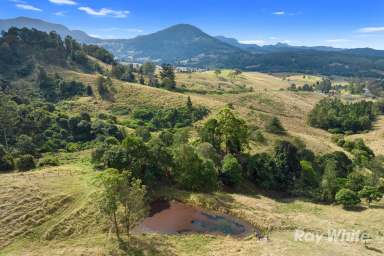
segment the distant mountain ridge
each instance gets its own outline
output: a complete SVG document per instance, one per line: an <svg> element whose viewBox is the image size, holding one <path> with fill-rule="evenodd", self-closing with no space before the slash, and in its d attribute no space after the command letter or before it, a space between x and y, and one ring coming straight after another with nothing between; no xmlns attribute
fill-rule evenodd
<svg viewBox="0 0 384 256"><path fill-rule="evenodd" d="M62 36L69 35L83 43L101 45L115 55L120 60L132 62L142 62L149 60L159 63L170 63L175 65L205 68L236 68L253 71L272 72L290 72L311 73L329 75L384 77L384 51L367 48L355 49L344 49L322 46L313 47L299 46L293 46L283 43L261 46L254 44L241 44L238 40L221 36L213 37L194 26L187 24L178 24L154 33L140 36L130 39L101 39L92 37L81 31L69 29L62 25L49 23L41 20L21 17L13 19L0 20L0 30L7 30L10 26L35 28L46 32L54 30Z"/></svg>
<svg viewBox="0 0 384 256"><path fill-rule="evenodd" d="M121 40L105 40L100 44L115 53L120 48L124 53L123 58L142 61L150 59L160 62L166 62L191 65L197 64L203 61L208 65L213 61L219 62L229 58L235 55L240 56L248 54L248 53L238 48L223 42L205 33L196 27L186 24L179 24L148 35L139 36L131 39Z"/></svg>
<svg viewBox="0 0 384 256"><path fill-rule="evenodd" d="M0 31L5 31L12 27L22 28L24 27L29 28L33 28L41 31L48 32L55 31L63 37L70 36L82 43L99 43L101 40L97 38L89 36L88 34L82 31L78 30L71 30L64 26L65 25L51 23L38 19L34 19L26 17L18 17L13 19L0 19Z"/></svg>
<svg viewBox="0 0 384 256"><path fill-rule="evenodd" d="M338 48L327 46L293 46L286 43L282 43L280 42L273 45L265 45L261 46L256 44L245 44L240 42L236 39L234 38L230 38L222 36L216 36L216 38L222 41L242 49L250 51L254 53L267 53L276 52L295 51L308 50L327 51L332 52L337 51L341 51L346 50L342 48ZM375 51L377 50L371 49Z"/></svg>

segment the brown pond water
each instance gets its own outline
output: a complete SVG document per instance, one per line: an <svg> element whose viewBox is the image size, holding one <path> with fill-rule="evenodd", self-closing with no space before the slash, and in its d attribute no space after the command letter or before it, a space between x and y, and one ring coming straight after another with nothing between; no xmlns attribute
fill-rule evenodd
<svg viewBox="0 0 384 256"><path fill-rule="evenodd" d="M145 233L150 232L169 234L194 233L200 233L237 236L244 236L253 232L254 230L250 224L228 215L209 212L198 208L175 201L156 201L151 206L151 212L149 217L145 218L143 222L139 225L138 230Z"/></svg>

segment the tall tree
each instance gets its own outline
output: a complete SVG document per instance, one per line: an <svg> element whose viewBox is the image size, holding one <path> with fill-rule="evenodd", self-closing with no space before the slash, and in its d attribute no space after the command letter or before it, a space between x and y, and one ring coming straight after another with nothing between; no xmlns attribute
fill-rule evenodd
<svg viewBox="0 0 384 256"><path fill-rule="evenodd" d="M292 143L286 141L282 141L277 143L274 150L274 158L276 165L275 181L278 189L286 191L294 186L295 182L300 176L301 172L301 168L300 163L298 158L297 149Z"/></svg>
<svg viewBox="0 0 384 256"><path fill-rule="evenodd" d="M249 135L248 128L245 121L237 116L228 108L225 108L219 112L216 117L218 124L218 131L225 146L225 153L231 153L236 154L241 152L248 145L249 141Z"/></svg>
<svg viewBox="0 0 384 256"><path fill-rule="evenodd" d="M175 75L174 68L172 65L168 64L164 64L163 66L162 64L162 68L160 72L161 85L166 88L170 89L174 89L176 86Z"/></svg>
<svg viewBox="0 0 384 256"><path fill-rule="evenodd" d="M133 178L131 172L127 171L122 171L121 178L122 176L119 192L119 202L123 205L124 211L124 220L126 229L126 233L129 237L133 228L137 225L137 223L145 217L147 213L147 206L145 198L146 194L146 187L142 183L140 179Z"/></svg>
<svg viewBox="0 0 384 256"><path fill-rule="evenodd" d="M101 212L108 215L114 227L116 235L118 240L120 240L120 233L119 229L117 213L119 201L119 196L120 186L122 182L122 178L118 170L114 169L108 169L96 175L95 182L96 184L101 186L102 190L99 196L98 205Z"/></svg>
<svg viewBox="0 0 384 256"><path fill-rule="evenodd" d="M9 148L9 135L12 130L16 127L17 119L17 104L13 101L3 94L0 93L0 121L1 119L0 125L1 131L2 133L3 143L6 147L8 151Z"/></svg>

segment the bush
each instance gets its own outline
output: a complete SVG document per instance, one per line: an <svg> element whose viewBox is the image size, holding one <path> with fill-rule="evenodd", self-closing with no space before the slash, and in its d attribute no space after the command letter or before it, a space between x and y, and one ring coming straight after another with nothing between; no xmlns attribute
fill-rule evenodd
<svg viewBox="0 0 384 256"><path fill-rule="evenodd" d="M274 183L276 187L279 191L287 191L295 186L295 181L299 178L301 173L301 169L298 152L297 148L291 143L287 141L281 141L276 144L274 151L274 161L276 165L276 170L274 176Z"/></svg>
<svg viewBox="0 0 384 256"><path fill-rule="evenodd" d="M53 156L49 155L51 156L46 156L40 159L39 158L38 165L39 167L48 166L59 166L60 164L60 163L57 157Z"/></svg>
<svg viewBox="0 0 384 256"><path fill-rule="evenodd" d="M252 156L248 159L247 166L247 176L253 183L258 185L265 189L274 189L274 174L276 170L276 166L271 156L266 153L262 153L260 154L256 154Z"/></svg>
<svg viewBox="0 0 384 256"><path fill-rule="evenodd" d="M34 155L36 152L36 145L33 144L32 138L26 135L20 135L17 139L16 147L21 154L30 154Z"/></svg>
<svg viewBox="0 0 384 256"><path fill-rule="evenodd" d="M81 145L77 143L68 143L66 147L66 150L69 152L77 152L81 150Z"/></svg>
<svg viewBox="0 0 384 256"><path fill-rule="evenodd" d="M372 186L364 186L363 188L358 194L360 198L365 198L368 202L369 206L370 205L372 201L379 201L382 199L383 195L383 193L379 191L380 190L376 187Z"/></svg>
<svg viewBox="0 0 384 256"><path fill-rule="evenodd" d="M355 172L350 173L347 178L346 187L347 188L357 193L358 192L363 189L364 186L367 182L367 178L363 173L358 171L353 171Z"/></svg>
<svg viewBox="0 0 384 256"><path fill-rule="evenodd" d="M229 155L226 155L222 162L222 168L221 179L225 185L232 186L236 186L241 182L242 178L242 168L238 161L232 154L227 154Z"/></svg>
<svg viewBox="0 0 384 256"><path fill-rule="evenodd" d="M277 117L274 117L268 121L265 125L265 127L266 131L272 133L281 135L286 133L286 131L282 125L280 121Z"/></svg>
<svg viewBox="0 0 384 256"><path fill-rule="evenodd" d="M16 168L21 171L27 171L35 168L36 167L35 164L34 159L32 155L24 155L17 159L16 164Z"/></svg>
<svg viewBox="0 0 384 256"><path fill-rule="evenodd" d="M142 138L144 142L148 142L151 138L151 134L148 128L146 127L140 126L135 129L135 132L136 136L140 137Z"/></svg>
<svg viewBox="0 0 384 256"><path fill-rule="evenodd" d="M196 149L196 151L198 154L202 159L211 160L216 164L214 165L219 165L220 161L220 156L217 152L216 149L209 143L205 142L200 144L199 144Z"/></svg>
<svg viewBox="0 0 384 256"><path fill-rule="evenodd" d="M8 171L12 170L14 166L12 157L7 154L4 147L0 144L0 172L4 171Z"/></svg>
<svg viewBox="0 0 384 256"><path fill-rule="evenodd" d="M348 208L355 206L360 203L360 199L355 192L349 189L343 188L337 192L335 198L336 202L343 205L343 207Z"/></svg>
<svg viewBox="0 0 384 256"><path fill-rule="evenodd" d="M262 144L266 143L266 139L263 134L260 130L255 130L257 131L252 132L250 136L251 140L256 141L254 142L262 143Z"/></svg>
<svg viewBox="0 0 384 256"><path fill-rule="evenodd" d="M313 167L312 163L308 161L302 160L304 161L300 161L301 169L302 170L300 178L300 184L302 188L314 188L318 187L319 183L319 178Z"/></svg>
<svg viewBox="0 0 384 256"><path fill-rule="evenodd" d="M217 185L217 171L215 170L213 162L209 160L205 161L200 158L193 147L186 144L182 144L175 152L174 158L175 164L172 175L174 179L179 186L184 189L195 191L210 191L216 189Z"/></svg>

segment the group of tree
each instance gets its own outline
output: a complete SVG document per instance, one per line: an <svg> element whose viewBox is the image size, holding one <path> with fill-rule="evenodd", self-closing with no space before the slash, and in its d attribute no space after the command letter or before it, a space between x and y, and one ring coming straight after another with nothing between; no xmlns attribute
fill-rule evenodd
<svg viewBox="0 0 384 256"><path fill-rule="evenodd" d="M142 179L146 185L153 185L153 183L164 182L172 183L180 188L195 191L211 191L217 189L220 183L229 186L235 186L239 184L242 178L240 162L237 157L248 145L248 129L245 122L228 109L223 109L215 118L208 121L200 131L200 144L189 144L189 135L184 128L173 134L166 130L162 131L158 137L147 138L145 143L143 138L136 135L129 135L121 142L114 140L107 140L93 152L93 162L100 168L114 168L120 170L127 168L132 171L134 177Z"/></svg>
<svg viewBox="0 0 384 256"><path fill-rule="evenodd" d="M175 72L174 67L169 64L163 64L160 69L159 76L156 73L156 66L153 62L146 61L138 68L134 68L133 64L124 65L126 64L119 64L115 63L112 67L111 75L116 78L125 81L130 82L134 82L147 85L153 87L160 87L171 90L176 89Z"/></svg>
<svg viewBox="0 0 384 256"><path fill-rule="evenodd" d="M355 133L369 130L372 126L372 122L376 119L377 113L374 103L369 101L361 101L353 103L343 103L340 99L332 98L326 98L317 103L316 105L309 114L308 119L310 125L314 127L324 129L334 133Z"/></svg>
<svg viewBox="0 0 384 256"><path fill-rule="evenodd" d="M8 31L4 32L0 38L0 75L6 78L25 77L33 73L36 68L41 65L50 65L64 67L70 67L79 68L86 72L101 71L100 65L96 62L87 57L90 55L108 63L113 62L113 56L105 50L97 46L92 46L82 45L69 36L63 39L55 32L47 33L33 29L21 28L10 28Z"/></svg>
<svg viewBox="0 0 384 256"><path fill-rule="evenodd" d="M99 46L95 45L88 45L84 44L83 47L83 49L88 55L93 57L107 64L114 64L115 62L113 54L112 54L105 49Z"/></svg>
<svg viewBox="0 0 384 256"><path fill-rule="evenodd" d="M126 65L115 63L112 65L111 76L113 77L123 81L130 82L138 82L136 79L135 72L136 72L132 64Z"/></svg>
<svg viewBox="0 0 384 256"><path fill-rule="evenodd" d="M355 158L354 160L356 164L357 165L364 166L372 160L375 156L374 152L364 143L363 139L359 138L354 140L354 141L344 139L343 135L334 135L333 140L336 144L352 154Z"/></svg>
<svg viewBox="0 0 384 256"><path fill-rule="evenodd" d="M302 86L298 86L294 83L292 83L288 89L290 91L297 91L312 92L316 89L315 85L310 85L306 83Z"/></svg>
<svg viewBox="0 0 384 256"><path fill-rule="evenodd" d="M0 122L1 135L0 139L1 151L0 157L1 161L0 166L0 171L7 171L19 166L16 159L21 159L21 162L27 162L31 163L30 159L36 158L40 157L42 153L51 152L56 152L60 149L75 150L83 145L86 146L90 142L96 139L102 139L105 137L112 136L122 140L123 136L113 120L104 120L99 118L91 119L90 115L84 112L79 115L74 115L70 116L56 109L54 105L37 99L24 99L16 98L0 93L0 118L3 122ZM80 145L78 148L72 145ZM26 167L21 168L25 171ZM34 166L29 164L25 166Z"/></svg>
<svg viewBox="0 0 384 256"><path fill-rule="evenodd" d="M205 117L209 112L207 108L200 106L194 106L191 100L189 96L185 105L181 107L175 108L157 109L146 107L141 107L135 108L131 116L136 120L140 121L140 126L145 126L152 130L156 130L168 128L179 128L189 126L193 123Z"/></svg>
<svg viewBox="0 0 384 256"><path fill-rule="evenodd" d="M43 98L50 102L56 102L62 100L69 99L75 96L87 96L85 95L91 96L93 93L91 86L85 86L82 82L72 81L68 82L61 78L57 73L53 76L48 75L44 69L40 68L38 75L37 82L40 92Z"/></svg>

